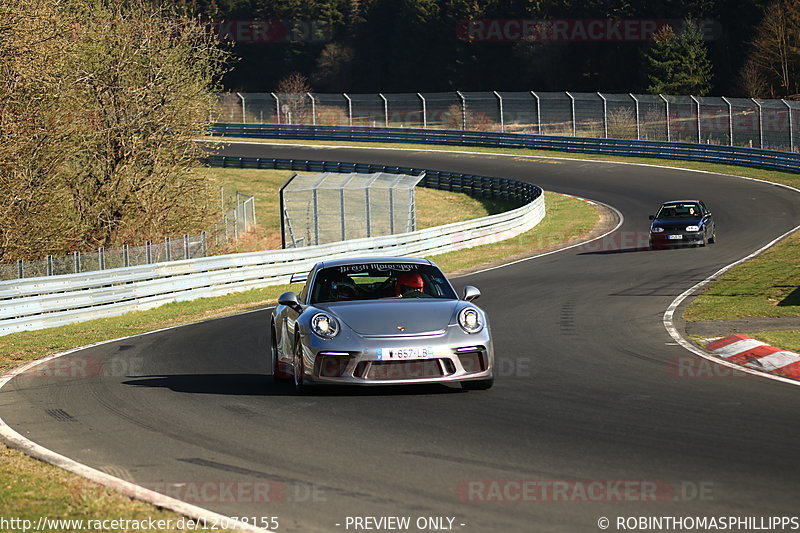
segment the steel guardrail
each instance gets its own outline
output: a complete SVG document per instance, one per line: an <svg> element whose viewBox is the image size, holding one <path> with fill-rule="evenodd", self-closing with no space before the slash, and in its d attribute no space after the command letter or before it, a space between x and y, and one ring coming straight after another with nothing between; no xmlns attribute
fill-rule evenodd
<svg viewBox="0 0 800 533"><path fill-rule="evenodd" d="M277 139L400 143L547 150L575 153L614 155L633 157L644 157L728 164L800 173L800 154L775 150L696 143L618 139L608 139L478 131L400 128L259 124L229 123L217 123L212 125L210 132L212 136Z"/></svg>
<svg viewBox="0 0 800 533"><path fill-rule="evenodd" d="M545 214L544 196L540 187L514 180L427 170L427 187L511 200L522 205L513 210L485 217L407 233L359 239L302 248L233 254L82 273L4 281L0 283L0 335L61 325L155 307L165 303L210 297L272 285L289 283L291 274L308 271L318 260L359 255L432 255L507 239L529 230L541 221ZM374 172L378 171L420 173L421 169L322 161L304 161L281 159L229 158L214 156L207 161L214 166L246 168L273 168L312 171Z"/></svg>

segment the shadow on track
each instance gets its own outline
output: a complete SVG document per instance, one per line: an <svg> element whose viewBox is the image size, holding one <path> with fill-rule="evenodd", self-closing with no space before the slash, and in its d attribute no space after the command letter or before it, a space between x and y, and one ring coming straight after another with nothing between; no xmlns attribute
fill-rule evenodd
<svg viewBox="0 0 800 533"><path fill-rule="evenodd" d="M289 383L276 383L270 375L256 374L179 374L170 375L138 376L122 383L130 386L156 388L167 388L176 392L192 394L210 394L248 396L356 396L444 394L465 392L458 386L450 386L437 384L386 386L349 386L343 385L308 387L301 393L296 392L293 385Z"/></svg>

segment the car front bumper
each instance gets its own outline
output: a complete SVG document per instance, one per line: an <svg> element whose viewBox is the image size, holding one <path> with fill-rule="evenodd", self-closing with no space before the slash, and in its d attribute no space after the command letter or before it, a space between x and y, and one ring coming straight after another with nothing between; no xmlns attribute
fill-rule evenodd
<svg viewBox="0 0 800 533"><path fill-rule="evenodd" d="M650 245L671 246L702 244L704 241L704 234L702 231L698 232L672 231L674 232L667 232L655 233L651 232L650 237Z"/></svg>

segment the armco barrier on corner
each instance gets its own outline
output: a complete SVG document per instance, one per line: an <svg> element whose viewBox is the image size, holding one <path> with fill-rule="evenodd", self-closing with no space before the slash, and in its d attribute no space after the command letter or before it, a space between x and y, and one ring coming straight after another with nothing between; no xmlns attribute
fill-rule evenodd
<svg viewBox="0 0 800 533"><path fill-rule="evenodd" d="M612 139L456 130L360 127L226 123L217 123L212 126L211 134L216 136L338 141L389 142L467 146L472 147L518 148L597 154L674 159L738 165L800 173L800 153L732 146L678 142Z"/></svg>
<svg viewBox="0 0 800 533"><path fill-rule="evenodd" d="M334 162L212 157L208 160L211 165L259 168L281 168L308 171L372 172L381 171L418 174L426 171L424 186L516 201L521 207L499 214L408 233L346 241L302 248L225 255L77 274L6 281L0 283L0 335L56 326L156 307L165 303L215 296L271 285L288 283L292 273L308 271L318 261L331 258L364 255L403 255L426 256L503 240L520 234L536 226L545 215L544 197L540 188L530 184L513 180L418 169Z"/></svg>

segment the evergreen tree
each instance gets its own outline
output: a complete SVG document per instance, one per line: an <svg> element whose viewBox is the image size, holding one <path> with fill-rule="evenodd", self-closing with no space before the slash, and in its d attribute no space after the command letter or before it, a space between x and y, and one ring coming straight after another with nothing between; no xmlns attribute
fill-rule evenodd
<svg viewBox="0 0 800 533"><path fill-rule="evenodd" d="M654 94L705 95L711 90L712 67L700 28L693 20L687 19L683 30L676 34L672 27L667 25L659 29L654 36L654 43L645 55L647 61L649 86L648 91Z"/></svg>

